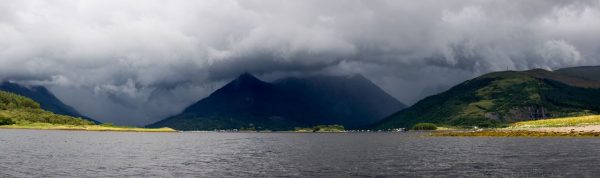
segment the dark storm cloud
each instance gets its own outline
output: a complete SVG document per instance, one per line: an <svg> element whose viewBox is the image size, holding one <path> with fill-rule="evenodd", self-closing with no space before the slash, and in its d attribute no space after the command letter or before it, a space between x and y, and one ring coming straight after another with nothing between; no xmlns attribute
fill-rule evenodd
<svg viewBox="0 0 600 178"><path fill-rule="evenodd" d="M362 73L399 99L407 103L422 95L422 89L449 86L484 72L509 69L545 68L550 69L568 66L600 64L600 1L471 1L467 0L431 1L342 0L276 1L229 0L175 1L96 0L84 1L55 0L51 1L21 0L8 0L0 2L0 79L47 85L68 103L85 113L105 121L130 124L144 124L177 112L242 72L251 72L267 77L321 73L338 74Z"/></svg>

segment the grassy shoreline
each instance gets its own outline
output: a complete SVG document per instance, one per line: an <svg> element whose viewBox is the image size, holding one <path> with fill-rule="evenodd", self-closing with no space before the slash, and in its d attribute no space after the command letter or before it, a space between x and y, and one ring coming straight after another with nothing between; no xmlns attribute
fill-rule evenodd
<svg viewBox="0 0 600 178"><path fill-rule="evenodd" d="M31 123L33 124L22 125L18 124L8 125L4 125L0 126L0 129L22 129L45 130L62 130L85 131L101 131L122 132L176 132L176 130L169 128L148 128L126 127L113 126L93 125L63 125L59 124L37 123Z"/></svg>
<svg viewBox="0 0 600 178"><path fill-rule="evenodd" d="M570 117L538 120L518 122L511 124L510 127L504 128L489 129L469 130L441 131L437 131L430 134L433 136L457 136L490 137L600 137L600 115L590 115L588 116Z"/></svg>
<svg viewBox="0 0 600 178"><path fill-rule="evenodd" d="M563 132L541 131L515 130L502 130L488 129L490 130L470 131L464 131L442 132L434 132L429 135L434 136L443 136L464 137L600 137L600 132Z"/></svg>

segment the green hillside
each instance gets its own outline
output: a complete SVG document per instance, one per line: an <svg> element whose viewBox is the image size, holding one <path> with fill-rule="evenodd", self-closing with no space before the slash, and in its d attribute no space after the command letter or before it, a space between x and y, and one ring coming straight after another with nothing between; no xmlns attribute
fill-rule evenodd
<svg viewBox="0 0 600 178"><path fill-rule="evenodd" d="M56 114L42 109L38 103L29 98L18 95L10 92L0 91L0 128L29 129L62 130L76 130L99 131L116 131L139 132L174 132L175 130L168 128L161 128L151 129L130 127L116 126L109 124L96 125L95 123L89 120L63 115Z"/></svg>
<svg viewBox="0 0 600 178"><path fill-rule="evenodd" d="M15 123L21 125L25 124L38 123L63 124L70 125L92 125L94 124L90 121L79 118L76 118L68 116L55 114L51 112L41 109L39 104L28 98L12 93L0 91L0 117L4 120L10 120Z"/></svg>
<svg viewBox="0 0 600 178"><path fill-rule="evenodd" d="M99 125L99 122L83 115L76 110L72 107L64 103L59 99L49 90L46 87L37 85L29 85L27 86L5 81L0 83L0 91L3 91L12 93L29 98L39 104L41 109L52 112L56 114L71 116L77 118L82 118L86 120L89 120Z"/></svg>
<svg viewBox="0 0 600 178"><path fill-rule="evenodd" d="M597 84L591 81L566 77L545 70L537 69L528 71L511 71L490 73L462 83L440 94L428 97L420 101L411 107L393 114L374 126L377 129L383 129L403 127L407 128L417 123L428 122L445 125L490 127L499 126L509 123L526 120L533 120L545 118L571 116L600 112L600 89L594 88ZM585 87L574 85L576 84L585 84ZM564 83L575 83L570 85Z"/></svg>

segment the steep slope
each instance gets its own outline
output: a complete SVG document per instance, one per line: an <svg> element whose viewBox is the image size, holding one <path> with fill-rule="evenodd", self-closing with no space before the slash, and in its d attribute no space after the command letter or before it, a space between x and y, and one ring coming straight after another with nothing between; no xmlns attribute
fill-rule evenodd
<svg viewBox="0 0 600 178"><path fill-rule="evenodd" d="M2 82L0 85L0 90L9 92L24 96L32 99L36 102L39 103L42 109L61 115L66 115L74 117L80 117L91 121L95 123L100 123L92 119L81 114L71 106L65 104L61 101L53 94L49 90L42 86L35 86L25 87L18 84L13 83L9 82Z"/></svg>
<svg viewBox="0 0 600 178"><path fill-rule="evenodd" d="M298 126L306 126L301 124L280 116L281 112L286 112L277 108L285 105L287 95L278 90L274 85L261 81L251 75L246 73L241 75L236 79L213 93L208 97L199 101L185 109L182 113L150 125L147 127L162 127L167 126L179 130L202 130L225 129L247 129L251 130L255 129L288 130Z"/></svg>
<svg viewBox="0 0 600 178"><path fill-rule="evenodd" d="M361 75L355 75L353 76L318 76L303 78L297 78L293 77L279 80L273 83L282 89L291 93L299 103L305 103L304 107L297 115L303 116L301 121L310 125L325 124L341 124L349 128L356 128L377 122L382 118L394 112L406 107L406 106L385 92L370 81Z"/></svg>
<svg viewBox="0 0 600 178"><path fill-rule="evenodd" d="M270 83L264 82L247 73L241 75L236 79L213 93L208 97L199 101L185 109L182 113L150 125L147 127L169 127L181 130L245 129L291 130L295 127L303 127L324 124L342 124L348 127L357 127L369 125L377 121L384 116L404 107L403 105L361 76L353 77L331 77L289 78Z"/></svg>
<svg viewBox="0 0 600 178"><path fill-rule="evenodd" d="M420 122L429 122L442 124L471 126L475 125L488 126L525 120L530 120L553 117L576 115L586 113L600 113L600 89L595 88L595 83L583 79L566 76L539 69L521 72L511 71L490 73L462 83L440 94L428 97L420 101L411 107L393 114L374 126L377 129L384 129L402 127L408 127Z"/></svg>

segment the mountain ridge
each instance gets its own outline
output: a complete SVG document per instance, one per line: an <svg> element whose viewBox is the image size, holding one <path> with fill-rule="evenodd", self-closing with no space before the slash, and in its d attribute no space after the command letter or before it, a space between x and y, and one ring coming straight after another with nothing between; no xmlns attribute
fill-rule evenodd
<svg viewBox="0 0 600 178"><path fill-rule="evenodd" d="M392 114L373 126L376 129L387 129L401 127L409 127L420 122L430 122L443 125L474 126L496 126L517 121L541 119L552 117L577 115L600 112L600 90L597 86L597 82L540 69L533 69L526 71L505 71L488 73L461 83L440 94L429 96L406 109Z"/></svg>
<svg viewBox="0 0 600 178"><path fill-rule="evenodd" d="M301 78L291 77L269 82L265 82L248 73L243 73L239 77L202 99L186 108L182 113L149 125L147 127L158 127L165 126L185 130L243 129L291 130L297 127L303 127L324 124L342 124L350 128L355 127L365 126L405 106L362 76L340 77L320 76ZM359 105L362 101L373 103L381 109L375 107ZM379 103L372 101L378 99L368 99L367 94L382 98ZM355 85L350 83L361 83ZM188 123L184 125L180 123Z"/></svg>

